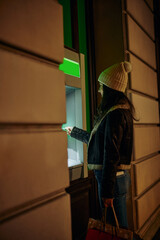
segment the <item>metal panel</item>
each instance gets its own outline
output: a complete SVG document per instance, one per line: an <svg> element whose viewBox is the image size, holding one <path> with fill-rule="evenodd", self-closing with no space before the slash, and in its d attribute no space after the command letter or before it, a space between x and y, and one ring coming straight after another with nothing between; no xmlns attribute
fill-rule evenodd
<svg viewBox="0 0 160 240"><path fill-rule="evenodd" d="M15 46L40 55L52 59L57 62L62 62L64 53L63 30L63 17L62 6L55 1L49 0L33 0L35 1L27 0L23 1L19 0L1 0L0 5L0 40Z"/></svg>
<svg viewBox="0 0 160 240"><path fill-rule="evenodd" d="M134 94L132 92L132 101L134 106L135 106L137 118L139 119L138 123L159 123L159 106L158 101L150 99L151 98L140 96L142 95Z"/></svg>
<svg viewBox="0 0 160 240"><path fill-rule="evenodd" d="M131 89L136 90L143 93L147 94L154 97L158 98L158 94L157 77L157 73L146 65L131 54L130 55L130 60L132 64L133 68L133 69L131 72Z"/></svg>
<svg viewBox="0 0 160 240"><path fill-rule="evenodd" d="M60 129L54 131L48 129L48 132L43 132L43 130L27 130L24 129L20 130L8 130L4 130L3 134L1 130L0 139L1 172L0 175L0 187L1 191L0 200L0 211L3 212L9 209L22 204L38 198L58 190L63 189L69 185L69 177L67 161L67 137L65 132L60 132Z"/></svg>
<svg viewBox="0 0 160 240"><path fill-rule="evenodd" d="M144 29L152 38L153 39L155 39L154 26L154 18L153 14L147 6L145 2L146 1L140 0L127 0L127 9L136 20Z"/></svg>
<svg viewBox="0 0 160 240"><path fill-rule="evenodd" d="M16 218L1 224L0 235L0 239L11 240L11 239L22 240L34 239L45 240L72 240L71 233L71 223L70 208L65 206L70 206L70 199L69 195L65 195L64 197L58 198L53 201L32 210L22 215L20 215Z"/></svg>
<svg viewBox="0 0 160 240"><path fill-rule="evenodd" d="M0 74L1 78L0 89L0 110L1 108L0 122L13 123L13 122L20 123L62 123L66 121L65 96L65 91L64 76L63 72L58 70L59 69L52 65L46 64L6 51L0 49Z"/></svg>
<svg viewBox="0 0 160 240"><path fill-rule="evenodd" d="M150 186L159 179L160 167L160 155L158 155L156 156L139 163L134 165L135 167L135 171L136 179L135 177L136 183L136 195L138 195L142 192L148 187Z"/></svg>
<svg viewBox="0 0 160 240"><path fill-rule="evenodd" d="M160 130L158 126L140 126L136 125L135 127L134 125L134 149L135 159L138 159L148 155L159 151L160 149Z"/></svg>
<svg viewBox="0 0 160 240"><path fill-rule="evenodd" d="M141 29L129 16L127 16L128 22L129 43L129 50L130 50L141 58L151 66L155 69L156 69L156 61L155 48L155 44Z"/></svg>
<svg viewBox="0 0 160 240"><path fill-rule="evenodd" d="M158 206L160 202L160 182L159 182L145 194L143 196L136 200L137 207L138 221L138 227L140 228L156 209Z"/></svg>

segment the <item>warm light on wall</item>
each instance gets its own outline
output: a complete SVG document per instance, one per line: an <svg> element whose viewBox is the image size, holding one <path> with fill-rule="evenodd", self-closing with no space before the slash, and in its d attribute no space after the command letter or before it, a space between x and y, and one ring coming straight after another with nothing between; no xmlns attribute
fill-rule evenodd
<svg viewBox="0 0 160 240"><path fill-rule="evenodd" d="M63 63L59 65L59 70L61 70L66 74L74 76L80 78L80 68L79 63L76 62L72 60L65 58L63 59Z"/></svg>

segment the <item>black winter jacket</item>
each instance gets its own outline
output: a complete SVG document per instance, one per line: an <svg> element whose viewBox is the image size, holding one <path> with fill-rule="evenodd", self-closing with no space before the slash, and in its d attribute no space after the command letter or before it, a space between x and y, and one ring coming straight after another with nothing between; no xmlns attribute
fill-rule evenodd
<svg viewBox="0 0 160 240"><path fill-rule="evenodd" d="M92 131L91 134L81 129L74 127L71 133L71 137L73 137L88 144L88 165L89 169L93 169L102 170L102 197L107 198L113 198L114 193L114 189L116 178L116 172L121 169L129 169L130 167L133 139L133 119L131 114L128 109L119 108L117 105L117 109L113 107L111 111L109 111L103 115Z"/></svg>

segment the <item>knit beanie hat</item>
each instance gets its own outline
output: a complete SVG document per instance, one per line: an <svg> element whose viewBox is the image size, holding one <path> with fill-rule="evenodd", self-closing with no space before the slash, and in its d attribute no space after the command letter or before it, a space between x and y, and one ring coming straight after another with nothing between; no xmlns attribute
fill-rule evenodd
<svg viewBox="0 0 160 240"><path fill-rule="evenodd" d="M101 73L98 79L99 82L107 86L108 87L121 92L125 92L126 86L127 88L128 77L128 73L132 70L132 66L130 62L125 61L117 64L112 65Z"/></svg>

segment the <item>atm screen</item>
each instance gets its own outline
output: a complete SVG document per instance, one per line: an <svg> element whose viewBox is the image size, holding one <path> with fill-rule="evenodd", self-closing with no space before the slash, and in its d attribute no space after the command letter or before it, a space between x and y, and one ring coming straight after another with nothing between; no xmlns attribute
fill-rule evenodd
<svg viewBox="0 0 160 240"><path fill-rule="evenodd" d="M66 124L63 124L62 128L69 127L73 127L75 126L79 128L82 128L82 102L81 89L72 87L66 86L66 101L67 119ZM68 137L68 167L70 167L84 163L83 162L83 143L69 136Z"/></svg>

